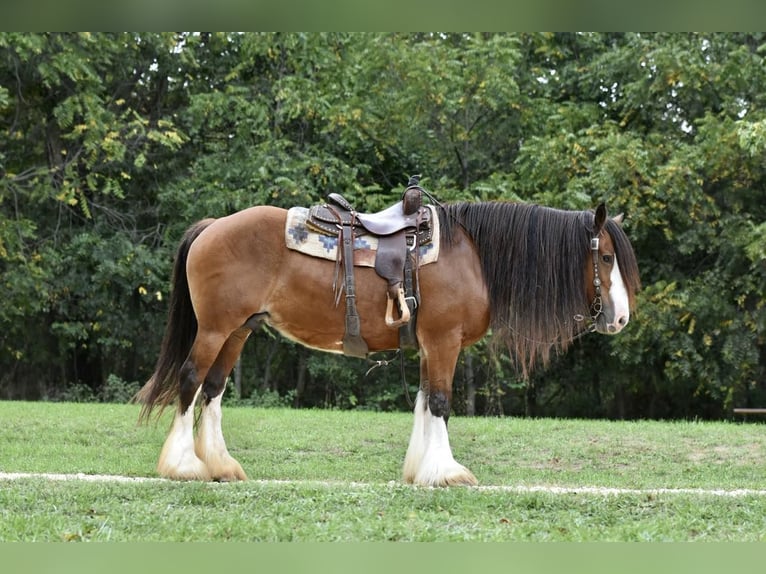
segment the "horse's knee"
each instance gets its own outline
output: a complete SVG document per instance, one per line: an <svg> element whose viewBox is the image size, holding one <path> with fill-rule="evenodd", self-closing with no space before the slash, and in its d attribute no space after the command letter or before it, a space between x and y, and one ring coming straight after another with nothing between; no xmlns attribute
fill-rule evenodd
<svg viewBox="0 0 766 574"><path fill-rule="evenodd" d="M450 411L450 403L449 398L445 392L441 391L438 391L429 393L429 408L432 415L436 417L444 417L445 422L448 420Z"/></svg>

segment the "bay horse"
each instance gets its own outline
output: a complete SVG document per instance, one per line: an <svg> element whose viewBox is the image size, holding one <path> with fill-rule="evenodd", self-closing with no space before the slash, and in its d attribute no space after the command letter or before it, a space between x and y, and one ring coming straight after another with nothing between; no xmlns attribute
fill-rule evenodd
<svg viewBox="0 0 766 574"><path fill-rule="evenodd" d="M505 344L520 371L526 374L538 363L547 363L552 353L565 351L577 336L589 331L616 335L627 325L640 283L635 255L621 224L622 215L610 219L603 203L594 211L568 211L507 201L439 204L440 254L437 262L420 267L418 278L421 300L415 325L420 357L420 385L414 408L414 423L403 465L404 482L432 486L477 485L474 474L454 459L448 435L453 376L461 349L474 344L491 329L494 339ZM168 322L155 371L135 398L143 404L139 420L146 420L156 406L162 409L177 402L174 420L159 457L157 473L170 479L234 481L248 478L239 463L229 454L221 428L221 400L228 376L251 332L265 323L289 339L311 348L341 354L345 315L331 288L336 264L285 248L286 210L271 206L255 206L218 219L207 219L192 225L183 236L175 259ZM356 299L362 334L371 352L398 349L398 331L385 325L383 310L387 305L385 281L370 268L356 267ZM194 406L201 393L202 399L195 437Z"/></svg>

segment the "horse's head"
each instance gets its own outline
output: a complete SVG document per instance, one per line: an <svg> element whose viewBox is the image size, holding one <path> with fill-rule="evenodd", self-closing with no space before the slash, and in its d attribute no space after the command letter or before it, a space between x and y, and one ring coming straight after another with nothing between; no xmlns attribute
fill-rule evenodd
<svg viewBox="0 0 766 574"><path fill-rule="evenodd" d="M596 331L605 334L617 334L629 323L631 309L633 305L635 293L640 286L636 261L632 248L622 229L622 214L610 219L607 215L606 207L602 202L596 210L594 220L594 234L591 242L586 274L587 293L591 306L591 318Z"/></svg>

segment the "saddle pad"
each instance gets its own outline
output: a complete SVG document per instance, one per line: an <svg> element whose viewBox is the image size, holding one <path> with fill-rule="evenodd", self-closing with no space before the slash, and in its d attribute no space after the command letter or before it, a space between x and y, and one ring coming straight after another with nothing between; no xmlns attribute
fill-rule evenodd
<svg viewBox="0 0 766 574"><path fill-rule="evenodd" d="M338 237L325 235L314 232L306 226L309 209L304 207L293 207L288 210L285 231L286 246L290 249L312 256L334 261L338 259ZM378 243L378 237L368 234L355 239L354 250L354 266L374 267ZM419 247L420 266L438 261L439 249L439 220L435 208L429 205L427 208L431 210L431 219L433 228L432 241Z"/></svg>

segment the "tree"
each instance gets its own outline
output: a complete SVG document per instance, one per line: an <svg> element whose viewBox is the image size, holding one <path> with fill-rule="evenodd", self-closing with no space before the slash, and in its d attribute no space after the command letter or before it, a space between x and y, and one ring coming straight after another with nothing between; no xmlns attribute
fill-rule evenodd
<svg viewBox="0 0 766 574"><path fill-rule="evenodd" d="M766 43L762 34L439 34L268 33L0 34L0 268L5 296L0 309L0 397L62 397L74 382L88 385L92 395L111 396L104 388L116 381L143 381L152 369L165 319L170 267L178 238L195 219L221 216L254 204L309 205L338 190L364 210L381 209L397 199L409 175L423 173L422 183L441 200L521 200L570 209L588 209L605 200L612 214L624 212L645 285L628 329L616 338L587 336L545 370L523 381L505 356L491 354L486 340L464 353L455 379L455 410L461 413L628 417L722 417L734 406L759 406L766 398L764 343L765 231L766 72L761 64ZM408 409L395 369L376 369L365 379L366 363L307 351L264 330L254 334L242 357L243 400L345 408ZM417 364L410 359L406 374L412 391L418 376Z"/></svg>
<svg viewBox="0 0 766 574"><path fill-rule="evenodd" d="M164 55L172 51L177 43L174 35L92 34L3 34L0 38L0 73L5 90L0 101L2 146L0 192L1 221L0 254L6 298L0 317L4 337L0 352L1 362L9 367L0 381L8 396L46 396L56 381L82 381L98 388L112 369L132 378L147 373L149 353L141 354L145 334L159 331L158 311L169 266L151 250L163 239L155 205L156 192L163 185L164 170L186 139L163 114L163 105L172 95L164 77L158 73Z"/></svg>

